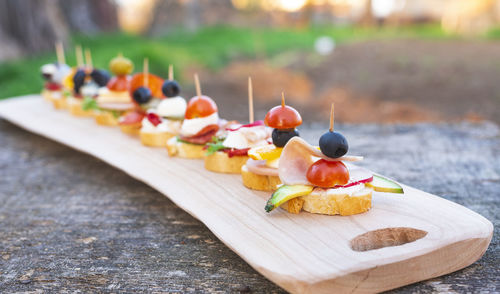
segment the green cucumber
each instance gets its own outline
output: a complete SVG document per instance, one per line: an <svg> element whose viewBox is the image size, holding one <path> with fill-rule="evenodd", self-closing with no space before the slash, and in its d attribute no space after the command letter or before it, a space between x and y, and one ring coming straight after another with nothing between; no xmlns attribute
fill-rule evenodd
<svg viewBox="0 0 500 294"><path fill-rule="evenodd" d="M273 193L271 197L267 202L265 208L266 212L269 212L278 207L284 203L294 198L310 194L314 187L307 185L282 185Z"/></svg>
<svg viewBox="0 0 500 294"><path fill-rule="evenodd" d="M395 193L402 194L404 193L402 186L401 186L397 183L391 180L381 176L377 175L373 175L373 181L371 182L366 183L365 185L374 189L374 191L381 192Z"/></svg>

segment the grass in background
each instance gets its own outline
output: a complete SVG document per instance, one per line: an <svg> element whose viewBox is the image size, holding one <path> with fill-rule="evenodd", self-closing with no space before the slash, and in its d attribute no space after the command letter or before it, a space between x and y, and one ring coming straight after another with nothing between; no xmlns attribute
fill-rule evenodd
<svg viewBox="0 0 500 294"><path fill-rule="evenodd" d="M150 64L150 71L163 77L167 76L168 64L174 64L176 71L176 76L179 77L179 71L188 66L200 66L218 70L232 60L240 58L269 57L288 51L312 51L315 39L321 36L330 36L338 43L360 41L371 39L411 38L449 38L453 37L443 32L439 25L419 25L399 28L392 27L374 28L344 27L325 27L301 29L264 29L238 28L223 26L203 28L195 33L190 33L181 29L173 31L164 37L148 38L119 33L98 35L89 37L83 36L75 36L72 40L74 44L80 44L85 48L91 48L94 67L107 69L109 61L120 52L133 61L136 66L134 71L141 71L143 58L148 56ZM44 64L55 61L55 53L0 64L0 98L40 92L43 82L38 69ZM66 57L68 64L72 65L76 64L73 49L67 51Z"/></svg>

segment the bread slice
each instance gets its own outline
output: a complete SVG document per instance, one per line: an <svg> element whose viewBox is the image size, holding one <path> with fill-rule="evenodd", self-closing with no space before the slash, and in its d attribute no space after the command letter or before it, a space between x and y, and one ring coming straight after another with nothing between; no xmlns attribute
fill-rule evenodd
<svg viewBox="0 0 500 294"><path fill-rule="evenodd" d="M95 119L97 123L97 124L105 126L118 126L119 123L118 118L113 115L113 113L106 111L101 111L97 113L96 112Z"/></svg>
<svg viewBox="0 0 500 294"><path fill-rule="evenodd" d="M75 99L73 100L72 101L70 97L70 100L68 104L69 106L69 111L72 115L80 117L89 117L94 116L94 111L92 110L83 110L81 101Z"/></svg>
<svg viewBox="0 0 500 294"><path fill-rule="evenodd" d="M285 202L286 208L286 210L290 213L297 214L301 211L304 204L305 200L300 197L299 197L289 200L286 204Z"/></svg>
<svg viewBox="0 0 500 294"><path fill-rule="evenodd" d="M133 124L121 124L119 125L122 132L133 136L139 136L140 132L140 130L142 126L141 122Z"/></svg>
<svg viewBox="0 0 500 294"><path fill-rule="evenodd" d="M69 107L68 103L66 98L53 98L52 101L53 105L55 109L68 109Z"/></svg>
<svg viewBox="0 0 500 294"><path fill-rule="evenodd" d="M143 145L153 147L166 147L167 145L167 141L171 138L175 136L174 134L166 132L160 132L152 133L144 132L140 131L139 133L141 142Z"/></svg>
<svg viewBox="0 0 500 294"><path fill-rule="evenodd" d="M278 176L274 176L260 175L249 171L246 165L243 165L241 170L243 185L248 188L255 190L264 191L275 191L280 184L281 186L281 182Z"/></svg>
<svg viewBox="0 0 500 294"><path fill-rule="evenodd" d="M169 156L176 156L184 158L195 159L199 159L203 158L205 153L204 146L202 145L193 144L181 142L177 140L177 137L173 137L167 141L167 150Z"/></svg>
<svg viewBox="0 0 500 294"><path fill-rule="evenodd" d="M241 173L242 166L246 163L249 157L245 155L242 156L240 155L229 157L228 154L222 151L219 151L205 157L205 169L216 172L237 174Z"/></svg>
<svg viewBox="0 0 500 294"><path fill-rule="evenodd" d="M280 206L291 213L298 213L301 209L311 213L331 215L340 215L345 216L363 213L369 210L371 207L372 194L373 190L370 188L364 187L351 195L339 193L317 193L316 190L308 195L295 198Z"/></svg>
<svg viewBox="0 0 500 294"><path fill-rule="evenodd" d="M42 96L44 100L51 102L52 100L52 95L51 91L48 90L44 88L41 93L41 97Z"/></svg>

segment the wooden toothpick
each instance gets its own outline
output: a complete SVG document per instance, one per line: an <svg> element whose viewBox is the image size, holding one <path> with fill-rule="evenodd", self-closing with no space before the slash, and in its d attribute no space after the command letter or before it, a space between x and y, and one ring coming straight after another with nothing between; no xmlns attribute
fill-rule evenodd
<svg viewBox="0 0 500 294"><path fill-rule="evenodd" d="M64 64L66 63L65 60L64 50L62 42L58 41L55 45L56 52L57 58L59 64Z"/></svg>
<svg viewBox="0 0 500 294"><path fill-rule="evenodd" d="M253 94L252 81L251 77L248 77L248 94L249 112L249 122L250 124L254 122L254 118L253 99Z"/></svg>
<svg viewBox="0 0 500 294"><path fill-rule="evenodd" d="M174 78L173 66L171 63L169 66L168 77L168 79L172 81Z"/></svg>
<svg viewBox="0 0 500 294"><path fill-rule="evenodd" d="M90 49L86 48L88 49L85 49L85 57L86 63L89 68L93 68L92 57L91 58L91 53Z"/></svg>
<svg viewBox="0 0 500 294"><path fill-rule="evenodd" d="M144 58L143 65L143 75L144 73L143 80L144 86L148 87L149 71L149 65L148 58Z"/></svg>
<svg viewBox="0 0 500 294"><path fill-rule="evenodd" d="M84 63L82 49L81 45L77 45L75 48L76 54L77 66L79 67L83 67L84 65Z"/></svg>
<svg viewBox="0 0 500 294"><path fill-rule="evenodd" d="M334 104L333 101L331 105L330 120L330 126L329 131L332 132L333 132L334 128Z"/></svg>
<svg viewBox="0 0 500 294"><path fill-rule="evenodd" d="M201 89L198 75L199 74L195 73L194 76L195 81L196 93L198 97L201 97L202 93L201 95Z"/></svg>
<svg viewBox="0 0 500 294"><path fill-rule="evenodd" d="M285 99L284 92L282 92L282 96L281 105L283 107L285 107Z"/></svg>

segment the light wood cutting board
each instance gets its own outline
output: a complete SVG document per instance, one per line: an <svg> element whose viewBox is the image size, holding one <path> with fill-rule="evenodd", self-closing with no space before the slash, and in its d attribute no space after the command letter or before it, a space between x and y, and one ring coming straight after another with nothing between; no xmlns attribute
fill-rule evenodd
<svg viewBox="0 0 500 294"><path fill-rule="evenodd" d="M452 272L472 264L484 254L492 238L493 226L486 218L464 207L434 195L406 186L404 196L384 193L373 193L373 208L367 213L348 217L316 215L305 213L294 215L278 209L269 214L263 210L270 193L252 191L244 187L239 176L213 173L205 170L201 160L191 160L167 157L166 150L143 147L138 139L121 133L118 128L97 126L91 118L77 118L64 111L56 111L37 94L0 102L0 116L23 128L92 155L144 182L164 194L180 207L202 222L223 242L259 272L278 285L293 293L340 293L344 292L365 293L380 292ZM414 241L405 244L364 251L355 251L381 245L389 245L404 241Z"/></svg>

